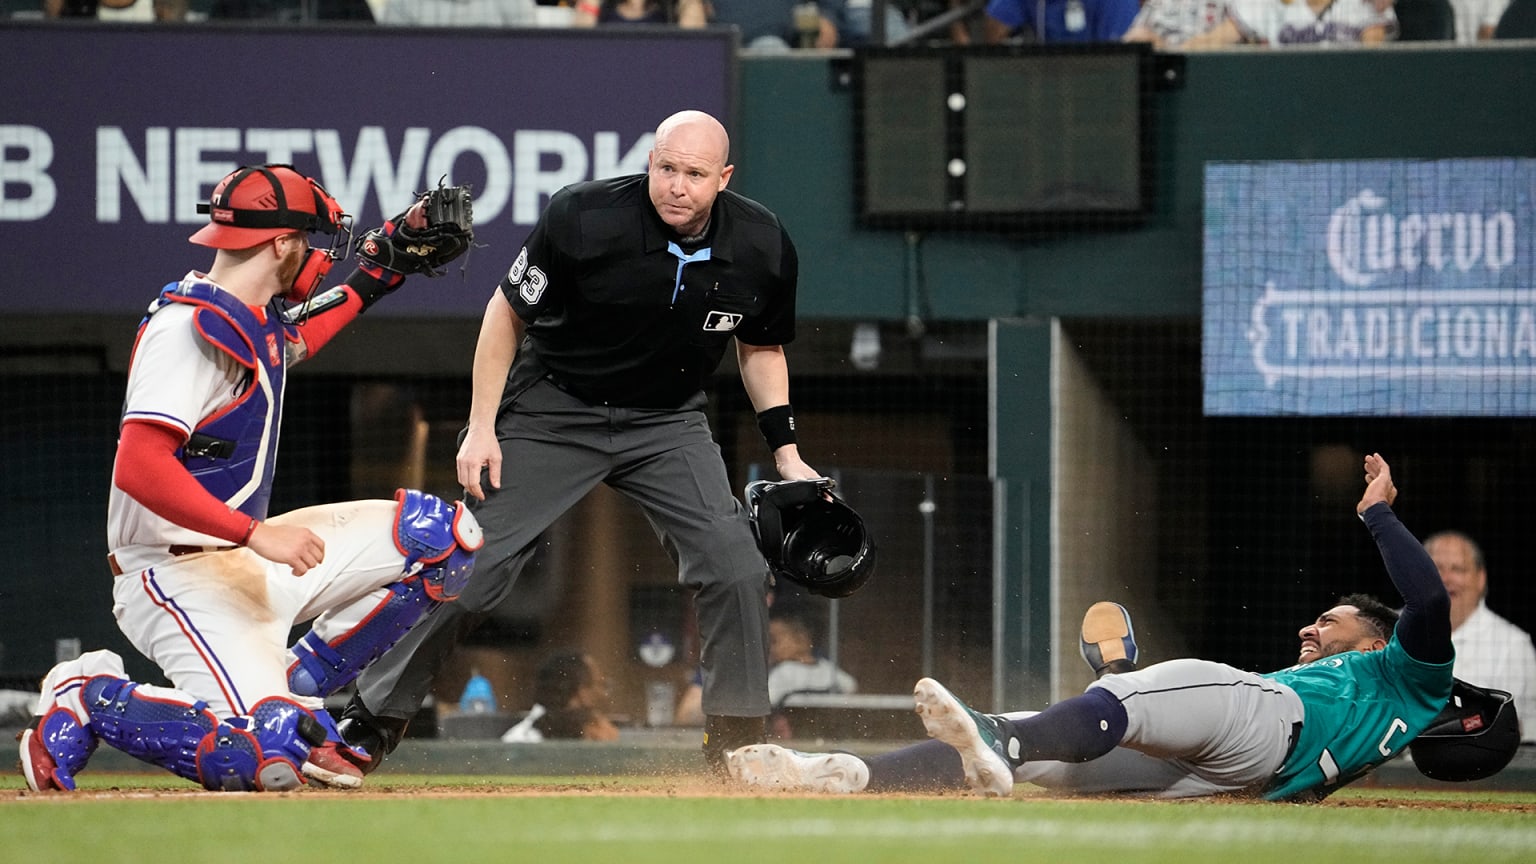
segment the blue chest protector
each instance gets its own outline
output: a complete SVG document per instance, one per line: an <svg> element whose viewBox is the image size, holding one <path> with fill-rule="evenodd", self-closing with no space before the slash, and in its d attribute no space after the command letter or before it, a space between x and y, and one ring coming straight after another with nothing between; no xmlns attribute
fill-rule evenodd
<svg viewBox="0 0 1536 864"><path fill-rule="evenodd" d="M149 316L175 302L195 306L194 321L198 334L249 371L245 387L230 407L201 421L178 455L197 481L211 494L249 516L258 520L266 518L276 458L286 369L286 341L294 336L294 329L277 314L268 314L264 321L238 299L209 283L190 280L167 285L148 311Z"/></svg>

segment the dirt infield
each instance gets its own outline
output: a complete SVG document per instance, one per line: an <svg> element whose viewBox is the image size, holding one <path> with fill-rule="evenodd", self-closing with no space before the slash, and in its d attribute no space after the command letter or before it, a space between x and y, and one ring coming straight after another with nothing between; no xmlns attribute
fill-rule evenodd
<svg viewBox="0 0 1536 864"><path fill-rule="evenodd" d="M631 797L631 798L833 798L815 793L764 792L715 781L705 777L595 779L590 782L433 782L430 778L412 778L411 782L383 779L358 790L339 790L312 786L283 793L216 793L188 785L167 785L147 782L139 775L99 776L93 779L92 786L73 792L33 792L24 788L0 790L0 801L12 802L134 800L134 799L221 799L231 794L241 794L260 799L398 800L405 797L433 799ZM1536 814L1536 801L1528 793L1456 793L1394 789L1394 790L1350 790L1311 807ZM1021 805L1031 801L1117 801L1145 806L1181 806L1189 802L1115 796L1065 796L1034 789L1019 789L1013 799ZM882 799L957 800L971 797L968 792L880 794ZM1221 803L1266 807L1274 804L1253 799L1220 798Z"/></svg>

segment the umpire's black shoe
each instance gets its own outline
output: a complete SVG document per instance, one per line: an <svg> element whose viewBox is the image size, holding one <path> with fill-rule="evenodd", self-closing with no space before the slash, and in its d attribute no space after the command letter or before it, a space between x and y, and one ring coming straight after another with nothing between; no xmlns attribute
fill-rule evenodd
<svg viewBox="0 0 1536 864"><path fill-rule="evenodd" d="M366 707L359 696L354 695L345 708L336 728L348 746L366 751L371 757L366 763L354 762L364 774L370 773L377 768L385 756L396 748L403 737L409 720L374 715Z"/></svg>
<svg viewBox="0 0 1536 864"><path fill-rule="evenodd" d="M740 717L711 715L706 717L704 732L703 752L707 765L716 776L722 779L729 779L730 775L726 757L730 751L749 745L766 743L765 717Z"/></svg>

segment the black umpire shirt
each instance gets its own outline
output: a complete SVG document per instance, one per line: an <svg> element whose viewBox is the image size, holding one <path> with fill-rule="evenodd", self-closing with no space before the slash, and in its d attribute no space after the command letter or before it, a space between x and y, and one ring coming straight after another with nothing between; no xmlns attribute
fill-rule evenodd
<svg viewBox="0 0 1536 864"><path fill-rule="evenodd" d="M704 239L687 245L657 214L648 196L647 174L574 184L556 192L500 287L528 328L510 374L506 396L512 398L543 377L587 402L637 408L675 409L700 391L719 363L732 336L750 345L784 345L793 340L798 265L796 250L776 216L758 203L727 190L718 194Z"/></svg>

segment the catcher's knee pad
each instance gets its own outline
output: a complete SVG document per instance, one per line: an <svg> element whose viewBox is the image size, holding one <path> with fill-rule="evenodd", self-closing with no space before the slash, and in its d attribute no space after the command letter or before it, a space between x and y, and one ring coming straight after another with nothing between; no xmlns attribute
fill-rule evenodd
<svg viewBox="0 0 1536 864"><path fill-rule="evenodd" d="M82 701L90 716L89 721L92 731L110 746L146 762L168 770L186 779L200 782L198 767L198 752L201 741L221 725L203 701L189 703L180 700L153 695L158 687L141 694L141 685L123 678L103 675L90 678L82 688Z"/></svg>
<svg viewBox="0 0 1536 864"><path fill-rule="evenodd" d="M397 548L405 557L405 571L408 575L420 571L430 598L449 602L460 594L471 573L475 554L483 544L483 533L475 518L461 502L450 503L430 494L415 490L399 489L394 497L397 502L395 540Z"/></svg>
<svg viewBox="0 0 1536 864"><path fill-rule="evenodd" d="M289 649L295 658L288 668L289 689L299 696L324 697L351 683L366 668L403 637L414 624L439 604L431 597L423 576L417 575L387 586L388 596L352 630L328 642L312 629Z"/></svg>
<svg viewBox="0 0 1536 864"><path fill-rule="evenodd" d="M284 697L268 697L255 705L248 717L235 718L223 723L200 741L196 750L197 780L206 788L217 791L284 791L303 785L302 768L312 747L325 743L325 728L309 710Z"/></svg>

